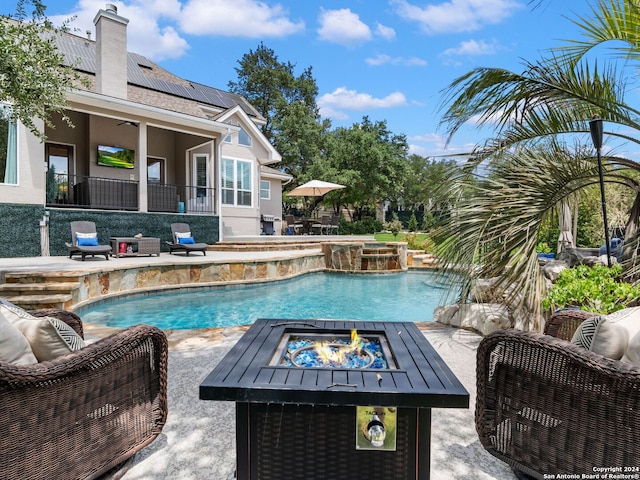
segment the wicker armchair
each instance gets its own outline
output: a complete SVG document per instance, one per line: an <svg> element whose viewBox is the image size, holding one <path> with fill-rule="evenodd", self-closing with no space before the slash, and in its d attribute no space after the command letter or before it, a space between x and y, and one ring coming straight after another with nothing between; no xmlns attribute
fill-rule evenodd
<svg viewBox="0 0 640 480"><path fill-rule="evenodd" d="M481 445L493 455L510 465L519 478L543 478L545 474L594 474L594 467L635 467L640 465L640 367L600 356L568 342L578 325L592 314L579 311L564 311L552 315L543 334L511 330L494 332L483 339L477 351L477 395L475 422ZM563 339L552 337L550 333L559 334Z"/></svg>
<svg viewBox="0 0 640 480"><path fill-rule="evenodd" d="M136 452L153 441L161 432L167 417L167 341L163 332L155 327L140 325L123 330L74 352L52 360L32 365L16 365L0 361L0 477L7 479L94 479L113 472L119 466L129 463ZM71 326L82 336L82 322L74 313L54 309L31 311L34 316L55 316Z"/></svg>

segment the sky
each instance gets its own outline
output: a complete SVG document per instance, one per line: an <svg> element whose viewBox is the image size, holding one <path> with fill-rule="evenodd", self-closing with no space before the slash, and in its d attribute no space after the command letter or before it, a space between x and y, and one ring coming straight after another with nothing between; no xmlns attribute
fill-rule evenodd
<svg viewBox="0 0 640 480"><path fill-rule="evenodd" d="M80 36L90 29L95 39L94 17L108 2L117 6L118 14L128 19L128 50L145 56L178 76L228 91L228 82L237 80L237 68L242 57L262 44L273 51L280 62L294 64L296 76L310 66L319 90L317 104L323 117L330 119L333 127L349 127L367 116L372 121L386 121L388 129L395 135L405 134L412 153L428 157L448 156L466 152L486 138L487 132L468 126L447 142L447 133L440 124L443 93L453 80L477 67L497 67L521 73L524 60L535 62L551 48L563 44L566 39L577 38L576 29L570 20L590 11L586 0L571 1L545 0L536 8L527 0L260 0L44 0L47 16L57 23L75 16L69 27ZM4 0L0 13L8 13L15 2Z"/></svg>

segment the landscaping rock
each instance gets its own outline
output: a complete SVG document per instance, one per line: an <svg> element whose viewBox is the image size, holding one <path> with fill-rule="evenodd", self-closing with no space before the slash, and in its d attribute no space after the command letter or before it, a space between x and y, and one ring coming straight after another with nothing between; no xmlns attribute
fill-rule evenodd
<svg viewBox="0 0 640 480"><path fill-rule="evenodd" d="M463 328L467 328L475 330L484 335L491 333L497 330L511 328L513 324L508 308L502 304L473 303L459 306L453 305L437 308L434 312L434 320L440 323Z"/></svg>

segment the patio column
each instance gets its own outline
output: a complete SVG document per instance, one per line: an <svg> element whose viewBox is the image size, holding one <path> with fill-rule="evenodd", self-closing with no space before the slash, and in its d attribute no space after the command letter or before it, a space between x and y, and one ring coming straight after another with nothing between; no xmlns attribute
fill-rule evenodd
<svg viewBox="0 0 640 480"><path fill-rule="evenodd" d="M137 174L139 182L139 212L148 212L147 183L147 123L144 121L140 121L138 125L138 148L137 146L138 157L136 163Z"/></svg>

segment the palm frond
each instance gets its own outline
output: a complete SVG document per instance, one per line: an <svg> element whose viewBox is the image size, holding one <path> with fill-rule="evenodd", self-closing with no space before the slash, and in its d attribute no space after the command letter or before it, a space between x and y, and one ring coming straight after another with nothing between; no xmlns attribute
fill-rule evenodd
<svg viewBox="0 0 640 480"><path fill-rule="evenodd" d="M636 0L598 0L595 6L591 6L591 16L579 16L571 20L582 32L585 38L581 40L566 40L567 44L553 49L559 54L563 64L570 66L576 64L593 49L607 42L615 42L611 49L615 57L635 61L640 60L640 6Z"/></svg>
<svg viewBox="0 0 640 480"><path fill-rule="evenodd" d="M590 155L572 152L553 141L543 147L525 148L504 155L500 164L490 171L490 175L462 185L456 191L454 212L449 220L438 228L434 235L439 247L437 254L445 269L455 269L462 274L463 286L460 302L467 301L474 280L478 278L499 278L497 288L504 290L505 302L514 309L526 306L537 318L545 286L538 264L536 250L541 225L553 215L558 204L573 193L597 181L597 164Z"/></svg>

